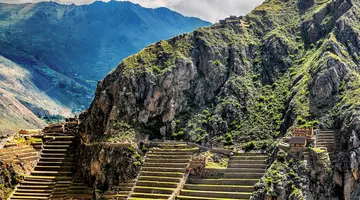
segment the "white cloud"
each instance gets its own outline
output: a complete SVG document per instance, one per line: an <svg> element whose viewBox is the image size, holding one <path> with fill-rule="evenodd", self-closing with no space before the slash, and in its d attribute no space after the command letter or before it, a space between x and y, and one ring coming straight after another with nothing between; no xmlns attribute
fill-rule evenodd
<svg viewBox="0 0 360 200"><path fill-rule="evenodd" d="M128 0L141 5L145 7L149 7L153 8L158 7L166 7L187 16L194 16L208 21L215 22L226 17L230 15L244 15L251 11L255 7L263 2L263 0ZM96 0L53 0L59 3L67 4L74 3L79 5L82 4L88 4L93 2ZM33 3L43 1L45 0L0 0L0 2L11 3L22 3L29 2ZM107 2L110 0L102 0Z"/></svg>

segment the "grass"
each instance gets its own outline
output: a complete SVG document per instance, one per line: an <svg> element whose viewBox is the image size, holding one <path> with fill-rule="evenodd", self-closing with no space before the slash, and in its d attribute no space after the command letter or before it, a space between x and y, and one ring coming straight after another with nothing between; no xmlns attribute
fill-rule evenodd
<svg viewBox="0 0 360 200"><path fill-rule="evenodd" d="M207 162L206 167L207 168L212 168L221 169L225 169L227 168L223 166L218 163L212 162Z"/></svg>
<svg viewBox="0 0 360 200"><path fill-rule="evenodd" d="M150 45L138 53L125 59L122 63L124 67L122 73L125 77L132 77L142 73L151 73L157 76L161 76L163 74L167 71L169 71L174 67L177 60L182 58L185 59L188 57L189 52L188 52L191 46L187 39L187 35L183 38L176 37L168 41L161 41L155 44Z"/></svg>

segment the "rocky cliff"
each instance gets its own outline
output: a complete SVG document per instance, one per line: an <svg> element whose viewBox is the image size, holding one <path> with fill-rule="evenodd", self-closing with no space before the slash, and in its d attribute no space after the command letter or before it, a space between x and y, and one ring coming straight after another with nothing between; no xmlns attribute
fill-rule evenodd
<svg viewBox="0 0 360 200"><path fill-rule="evenodd" d="M214 143L230 144L255 140L273 140L290 132L295 127L319 126L319 128L340 130L342 143L341 156L334 169L337 187L341 187L342 195L346 200L356 195L359 168L360 140L359 102L360 26L360 2L353 0L266 0L263 4L244 17L241 23L216 24L210 27L201 28L191 33L178 36L149 46L137 54L126 59L98 85L93 102L82 118L90 141L104 140L113 134L123 134L112 130L116 124L124 124L139 134L147 134L152 138L183 139L203 144Z"/></svg>
<svg viewBox="0 0 360 200"><path fill-rule="evenodd" d="M181 33L192 31L199 27L211 24L197 18L187 17L165 8L153 9L145 8L129 2L112 1L108 2L96 1L88 5L60 4L53 2L47 2L20 4L10 4L0 3L0 55L23 67L33 75L33 82L40 90L67 107L77 111L82 111L89 105L98 80L102 78L114 68L121 60L145 47L145 46L161 39L166 39Z"/></svg>

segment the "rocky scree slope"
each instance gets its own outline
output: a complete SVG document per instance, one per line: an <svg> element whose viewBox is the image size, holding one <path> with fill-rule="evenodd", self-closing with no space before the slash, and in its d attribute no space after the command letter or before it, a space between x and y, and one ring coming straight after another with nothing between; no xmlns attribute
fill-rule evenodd
<svg viewBox="0 0 360 200"><path fill-rule="evenodd" d="M94 99L90 107L82 116L89 141L117 138L130 130L137 133L147 134L152 138L182 139L204 144L220 142L226 144L256 140L273 140L290 132L295 127L316 125L322 129L333 129L341 131L342 147L338 161L332 173L344 193L335 198L355 196L357 186L360 149L359 93L360 35L360 2L352 0L267 0L246 16L244 25L215 25L150 45L139 53L126 59L98 85Z"/></svg>

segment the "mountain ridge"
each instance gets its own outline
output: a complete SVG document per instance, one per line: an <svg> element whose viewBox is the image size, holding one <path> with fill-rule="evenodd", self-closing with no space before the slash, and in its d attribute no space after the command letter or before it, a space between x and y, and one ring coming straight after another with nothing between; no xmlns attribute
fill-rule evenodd
<svg viewBox="0 0 360 200"><path fill-rule="evenodd" d="M0 4L0 55L22 67L32 74L31 79L35 86L60 105L65 106L75 112L83 111L91 100L98 80L100 79L125 57L138 51L145 46L161 39L165 39L181 33L191 31L198 27L210 24L197 18L186 17L167 9L149 9L127 2L97 2L92 4L79 6L58 4L54 2L41 2L34 4ZM32 104L32 102L22 102L26 105ZM35 108L34 113L38 114ZM47 117L41 115L37 117ZM35 106L27 106L31 108Z"/></svg>

